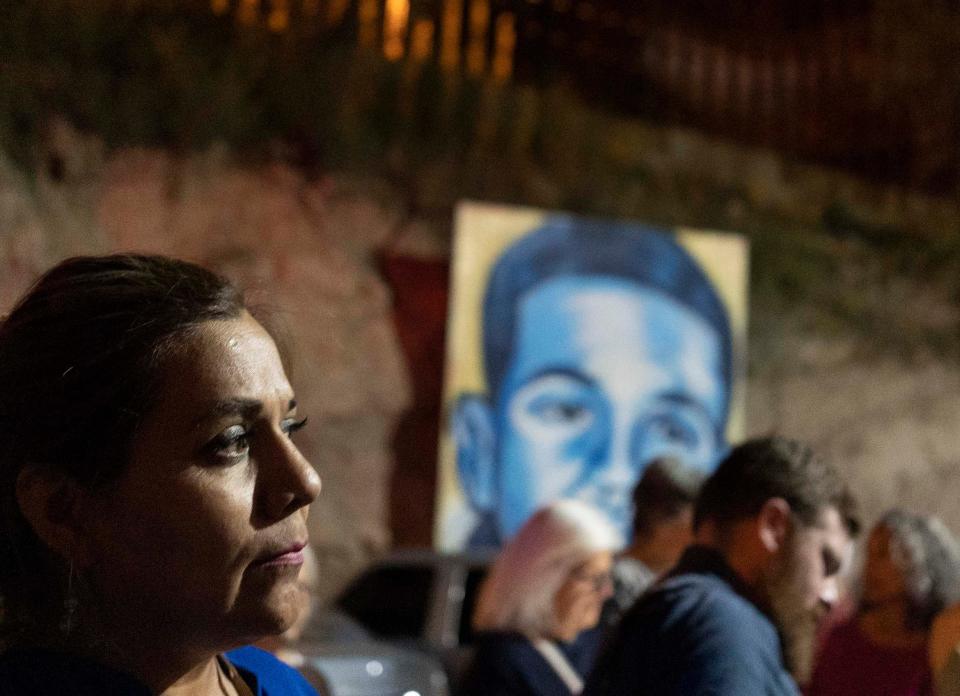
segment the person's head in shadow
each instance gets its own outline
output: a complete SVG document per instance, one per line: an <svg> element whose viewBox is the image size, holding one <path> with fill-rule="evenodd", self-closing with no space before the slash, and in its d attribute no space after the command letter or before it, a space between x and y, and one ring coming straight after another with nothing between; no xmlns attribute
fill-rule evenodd
<svg viewBox="0 0 960 696"><path fill-rule="evenodd" d="M960 550L954 537L939 519L894 508L884 514L873 528L868 538L857 612L860 621L870 625L869 634L895 641L912 635L924 641L934 619L946 606L960 599Z"/></svg>
<svg viewBox="0 0 960 696"><path fill-rule="evenodd" d="M290 438L304 423L274 340L246 308L241 293L226 280L193 264L156 256L120 255L69 259L46 273L0 324L0 592L4 599L4 625L10 645L40 647L77 655L127 674L157 693L185 679L221 679L219 653L287 629L296 620L301 604L297 577L307 539L306 510L320 491L320 479Z"/></svg>
<svg viewBox="0 0 960 696"><path fill-rule="evenodd" d="M872 529L866 543L864 564L853 590L855 612L852 617L834 623L825 634L808 690L810 696L827 696L852 692L902 694L929 693L931 678L942 665L928 665L928 646L935 652L930 638L935 617L948 605L960 598L960 551L953 536L938 519L893 508L885 513Z"/></svg>
<svg viewBox="0 0 960 696"><path fill-rule="evenodd" d="M693 513L695 501L706 476L704 472L685 465L679 460L671 458L662 458L649 463L633 492L633 537L624 554L641 562L654 576L659 576L674 566L687 546L693 542Z"/></svg>
<svg viewBox="0 0 960 696"><path fill-rule="evenodd" d="M480 591L473 619L474 628L479 631L519 633L530 639L549 639L570 642L582 631L596 625L603 603L611 591L610 571L613 552L620 546L620 538L601 514L579 501L562 500L537 511L498 555Z"/></svg>
<svg viewBox="0 0 960 696"><path fill-rule="evenodd" d="M648 228L558 216L510 246L493 265L482 306L482 341L486 394L462 394L452 413L459 477L468 501L481 522L470 541L472 546L497 545L512 536L535 510L559 498L581 499L599 509L626 537L630 526L630 494L647 461L669 455L703 471L711 471L726 450L725 434L732 383L732 338L725 306L701 268L671 236Z"/></svg>

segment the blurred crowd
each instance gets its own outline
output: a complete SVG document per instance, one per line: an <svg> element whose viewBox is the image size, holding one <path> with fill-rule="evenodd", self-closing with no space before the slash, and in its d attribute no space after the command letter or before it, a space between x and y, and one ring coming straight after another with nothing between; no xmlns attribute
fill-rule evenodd
<svg viewBox="0 0 960 696"><path fill-rule="evenodd" d="M616 533L599 513L579 501L563 500L540 509L500 551L482 589L473 620L481 638L458 691L464 695L545 696L639 694L804 694L808 696L911 696L960 694L960 547L938 518L902 509L887 510L857 545L860 523L854 497L834 469L801 443L779 438L749 441L733 449L710 478L670 458L650 462L634 491L633 537L626 549L618 549Z"/></svg>
<svg viewBox="0 0 960 696"><path fill-rule="evenodd" d="M194 264L150 255L69 258L42 277L0 325L0 696L200 694L267 696L317 693L299 668L307 661L297 641L306 629L319 566L308 546L306 511L321 490L320 478L292 440L304 424L277 345L230 282ZM477 635L471 659L453 687L463 696L783 695L960 696L960 548L940 520L914 511L889 509L863 536L855 496L834 467L798 440L774 437L746 441L729 450L709 477L672 458L647 461L632 496L632 537L625 549L618 520L580 500L560 499L538 509L509 536L482 582L472 618Z"/></svg>

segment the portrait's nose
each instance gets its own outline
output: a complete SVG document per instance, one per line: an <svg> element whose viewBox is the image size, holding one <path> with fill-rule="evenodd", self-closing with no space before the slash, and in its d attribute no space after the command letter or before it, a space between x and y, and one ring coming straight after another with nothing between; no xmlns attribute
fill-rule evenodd
<svg viewBox="0 0 960 696"><path fill-rule="evenodd" d="M281 434L269 447L267 452L262 453L263 460L259 464L259 478L258 487L262 488L260 497L262 515L270 522L282 519L313 502L321 491L321 479L316 471L287 436Z"/></svg>
<svg viewBox="0 0 960 696"><path fill-rule="evenodd" d="M632 449L628 427L623 424L615 425L609 430L606 446L601 450L593 464L593 471L588 489L589 494L582 498L604 512L625 539L629 537L631 522L631 494L638 478L639 471L632 455Z"/></svg>
<svg viewBox="0 0 960 696"><path fill-rule="evenodd" d="M606 449L606 461L601 463L600 478L604 486L619 491L625 491L624 495L628 495L638 476L638 464L635 460L635 454L634 438L630 424L625 422L615 422L609 434L609 443Z"/></svg>

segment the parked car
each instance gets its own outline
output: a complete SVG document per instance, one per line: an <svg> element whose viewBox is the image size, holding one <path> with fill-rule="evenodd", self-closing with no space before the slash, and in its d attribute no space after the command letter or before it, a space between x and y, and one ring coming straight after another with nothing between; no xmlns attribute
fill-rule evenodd
<svg viewBox="0 0 960 696"><path fill-rule="evenodd" d="M399 646L415 649L441 660L452 682L460 674L470 656L473 637L470 619L477 599L477 592L493 557L493 552L439 553L432 550L398 550L372 563L349 584L336 600L336 606L359 623L376 637Z"/></svg>
<svg viewBox="0 0 960 696"><path fill-rule="evenodd" d="M447 677L443 668L435 659L418 651L396 647L377 641L365 643L345 644L327 643L303 646L304 661L298 668L322 696L449 696Z"/></svg>
<svg viewBox="0 0 960 696"><path fill-rule="evenodd" d="M288 650L279 651L278 656L287 661L299 670L323 696L449 696L448 680L443 666L438 659L421 651L390 644L375 638L357 622L338 610L332 608L317 611L308 624L301 638Z"/></svg>

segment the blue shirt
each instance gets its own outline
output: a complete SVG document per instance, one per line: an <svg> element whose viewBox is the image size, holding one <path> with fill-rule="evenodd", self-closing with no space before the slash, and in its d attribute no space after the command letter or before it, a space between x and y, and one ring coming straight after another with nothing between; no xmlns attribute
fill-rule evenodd
<svg viewBox="0 0 960 696"><path fill-rule="evenodd" d="M718 552L705 547L691 547L671 575L641 598L625 615L616 634L600 659L585 688L585 696L798 696L797 686L785 668L779 634L767 615L749 599L750 590L727 564Z"/></svg>
<svg viewBox="0 0 960 696"><path fill-rule="evenodd" d="M227 660L235 666L240 675L256 696L317 696L317 693L297 671L282 662L269 653L258 648L247 646L225 653Z"/></svg>

